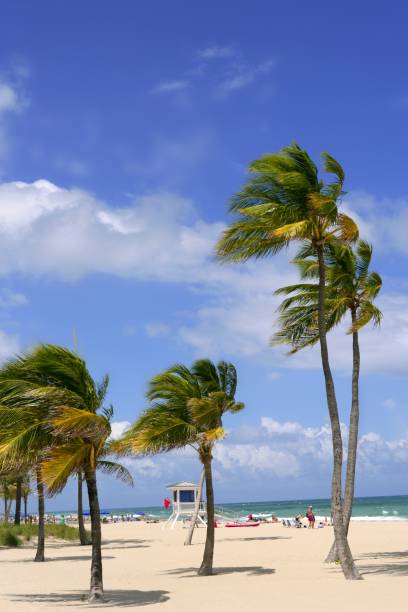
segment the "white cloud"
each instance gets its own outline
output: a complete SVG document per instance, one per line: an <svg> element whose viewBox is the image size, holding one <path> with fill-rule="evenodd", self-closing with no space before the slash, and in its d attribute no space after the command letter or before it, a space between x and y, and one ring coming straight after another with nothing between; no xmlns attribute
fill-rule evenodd
<svg viewBox="0 0 408 612"><path fill-rule="evenodd" d="M17 354L21 351L21 348L18 336L14 334L9 334L0 329L0 363L9 358Z"/></svg>
<svg viewBox="0 0 408 612"><path fill-rule="evenodd" d="M4 82L0 81L0 113L11 111L15 111L19 110L20 104L19 97L16 90L10 85Z"/></svg>
<svg viewBox="0 0 408 612"><path fill-rule="evenodd" d="M214 45L203 49L198 52L198 57L204 60L221 59L230 57L234 55L234 52L232 48L228 46L220 46Z"/></svg>
<svg viewBox="0 0 408 612"><path fill-rule="evenodd" d="M229 74L227 76L219 85L219 90L224 94L228 94L246 87L251 84L257 79L266 75L269 74L275 64L274 60L269 60L262 62L255 66L249 66L237 63L232 65L229 70Z"/></svg>
<svg viewBox="0 0 408 612"><path fill-rule="evenodd" d="M111 438L112 440L116 440L120 438L123 434L125 431L132 424L128 421L117 421L111 423Z"/></svg>
<svg viewBox="0 0 408 612"><path fill-rule="evenodd" d="M154 338L164 336L168 334L170 329L168 325L164 323L160 322L147 322L144 327L147 335Z"/></svg>
<svg viewBox="0 0 408 612"><path fill-rule="evenodd" d="M189 81L180 79L179 80L175 79L175 80L162 81L157 84L152 88L151 93L157 94L170 93L178 92L186 90L189 86Z"/></svg>
<svg viewBox="0 0 408 612"><path fill-rule="evenodd" d="M0 289L0 308L11 308L20 306L28 304L28 300L26 296L19 292L15 292L7 288Z"/></svg>
<svg viewBox="0 0 408 612"><path fill-rule="evenodd" d="M395 408L397 404L396 403L392 398L387 398L389 399L385 399L382 403L382 406L392 409Z"/></svg>
<svg viewBox="0 0 408 612"><path fill-rule="evenodd" d="M0 74L0 161L5 159L9 153L10 145L8 133L8 127L7 120L11 114L15 114L20 112L28 105L28 101L23 91L22 82L26 76L26 72L24 72L22 66L16 66L7 77Z"/></svg>
<svg viewBox="0 0 408 612"><path fill-rule="evenodd" d="M127 277L168 281L198 282L205 277L207 271L201 268L212 254L214 243L222 228L221 223L205 223L197 218L191 202L172 193L160 193L138 198L129 206L121 208L111 208L84 191L62 189L44 179L30 184L21 182L0 184L0 273L21 272L27 274L56 276L60 278L79 278L88 273L102 272Z"/></svg>

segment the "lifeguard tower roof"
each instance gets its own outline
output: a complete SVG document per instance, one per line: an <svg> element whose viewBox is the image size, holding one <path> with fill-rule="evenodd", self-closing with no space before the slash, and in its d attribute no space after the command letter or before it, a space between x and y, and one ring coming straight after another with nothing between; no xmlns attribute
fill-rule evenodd
<svg viewBox="0 0 408 612"><path fill-rule="evenodd" d="M198 488L199 484L198 486L197 484L185 481L181 482L167 485L166 488L170 489L177 488Z"/></svg>

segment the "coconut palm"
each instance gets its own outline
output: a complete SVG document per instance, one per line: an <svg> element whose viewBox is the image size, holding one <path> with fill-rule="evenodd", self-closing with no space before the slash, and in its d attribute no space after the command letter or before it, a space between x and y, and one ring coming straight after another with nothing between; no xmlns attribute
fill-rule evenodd
<svg viewBox="0 0 408 612"><path fill-rule="evenodd" d="M48 429L46 402L34 400L30 395L32 388L24 379L24 368L22 359L18 359L5 364L0 372L0 470L22 471L32 468L35 474L38 503L38 533L36 554L33 561L44 562L45 532L45 494L41 468L41 464L45 450L52 444L53 439Z"/></svg>
<svg viewBox="0 0 408 612"><path fill-rule="evenodd" d="M12 501L15 499L16 490L14 477L7 474L3 474L0 478L0 496L2 496L4 501L4 520L6 524L9 522L9 516L10 514Z"/></svg>
<svg viewBox="0 0 408 612"><path fill-rule="evenodd" d="M133 487L133 478L127 468L117 462L111 461L105 458L111 454L111 446L109 442L104 445L104 446L99 453L96 464L98 470L113 475L127 484ZM80 545L87 545L91 544L87 538L84 522L83 509L83 480L84 476L82 468L79 468L76 475L77 477L77 504L78 524L80 540Z"/></svg>
<svg viewBox="0 0 408 612"><path fill-rule="evenodd" d="M91 519L92 547L90 601L103 600L103 593L100 514L96 478L97 460L111 433L110 422L112 410L103 407L109 380L106 375L100 384L95 383L84 362L76 353L55 345L41 345L29 353L8 363L0 372L0 404L6 404L0 411L0 427L4 424L0 447L0 459L17 464L20 457L32 452L36 459L36 471L40 514L45 484L49 493L53 494L61 490L69 477L82 468L87 485ZM117 469L106 462L105 471L118 473ZM48 440L41 438L49 435Z"/></svg>
<svg viewBox="0 0 408 612"><path fill-rule="evenodd" d="M207 508L207 526L205 547L202 563L198 571L198 575L211 575L213 570L214 536L214 498L212 478L212 454L215 443L224 436L222 421L223 415L227 412L235 413L244 408L243 404L235 401L237 378L235 367L231 364L222 361L216 365L207 359L196 360L191 368L178 364L157 375L150 381L147 395L150 405L116 445L117 451L139 454L156 454L190 446L196 450L202 463L205 475Z"/></svg>
<svg viewBox="0 0 408 612"><path fill-rule="evenodd" d="M338 162L327 153L323 154L323 171L334 176L332 183L319 178L318 169L308 154L295 143L276 154L269 154L253 162L248 169L252 175L244 187L232 198L230 210L240 217L227 228L217 246L217 252L220 259L235 262L243 262L253 258L262 258L277 253L294 242L300 245L299 258L305 250L314 252L318 262L319 276L318 307L318 326L322 366L325 382L327 403L331 426L333 451L332 500L332 512L335 537L341 565L346 579L356 579L360 577L351 554L343 521L342 494L342 472L343 450L339 416L334 384L330 366L326 335L325 290L326 280L326 269L324 259L325 246L331 241L352 242L358 237L358 229L353 220L338 210L339 200L343 193L344 171Z"/></svg>
<svg viewBox="0 0 408 612"><path fill-rule="evenodd" d="M378 273L369 271L372 255L372 246L360 239L354 251L350 246L331 244L326 247L325 255L327 283L326 294L326 326L327 332L341 322L348 312L352 323L347 333L352 334L352 348L353 352L351 402L347 464L343 511L345 528L347 534L353 506L359 423L359 383L360 363L359 330L371 321L376 327L381 323L382 313L373 303L382 286L382 280ZM275 294L290 296L284 300L280 307L280 329L273 338L273 343L289 343L292 347L292 353L319 341L319 333L317 323L318 297L318 285L316 280L278 289ZM315 258L311 257L300 261L296 261L302 280L318 278L318 266ZM333 561L337 558L336 548L334 543L326 560Z"/></svg>

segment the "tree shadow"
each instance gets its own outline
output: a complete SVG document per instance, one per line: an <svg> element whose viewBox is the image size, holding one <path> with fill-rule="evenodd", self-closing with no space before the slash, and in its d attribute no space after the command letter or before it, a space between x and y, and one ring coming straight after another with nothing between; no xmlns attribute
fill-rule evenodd
<svg viewBox="0 0 408 612"><path fill-rule="evenodd" d="M363 553L357 558L361 559L380 559L403 558L408 558L408 551L380 551L382 552Z"/></svg>
<svg viewBox="0 0 408 612"><path fill-rule="evenodd" d="M406 563L395 562L396 559L408 560L408 551L406 550L398 551L380 551L360 554L357 561L369 562L364 565L358 565L361 575L375 575L384 574L398 576L404 576L408 575L408 562ZM369 560L382 561L384 563L370 563Z"/></svg>
<svg viewBox="0 0 408 612"><path fill-rule="evenodd" d="M76 560L83 561L91 561L91 554L87 555L80 555L66 556L47 558L41 563L52 563L56 561L72 561ZM9 560L1 559L0 563L30 563L34 562L33 556L29 558L21 559L15 559ZM115 559L117 557L108 555L103 555L103 560L111 559Z"/></svg>
<svg viewBox="0 0 408 612"><path fill-rule="evenodd" d="M166 602L169 598L168 591L160 590L152 591L130 590L109 590L105 592L105 602L88 604L88 595L80 591L75 591L62 593L32 594L7 594L11 601L22 602L33 604L55 604L63 606L77 605L83 603L86 608L96 608L140 606L162 603Z"/></svg>
<svg viewBox="0 0 408 612"><path fill-rule="evenodd" d="M232 567L215 567L213 575L218 575L238 573L244 573L248 575L257 576L274 574L276 570L272 568L265 568L261 566L236 566ZM179 568L165 571L161 573L172 575L179 575L180 578L186 577L190 578L197 577L198 567L188 567L186 568Z"/></svg>
<svg viewBox="0 0 408 612"><path fill-rule="evenodd" d="M129 540L121 539L117 539L113 540L108 540L102 541L102 545L103 549L109 549L114 547L111 545L120 545L120 548L142 548L149 547L152 541L153 540L137 539L127 539Z"/></svg>
<svg viewBox="0 0 408 612"><path fill-rule="evenodd" d="M262 540L269 541L285 539L292 539L292 537L288 536L260 536L258 537L254 536L256 537L251 537L231 538L217 539L217 542L225 542L246 541L244 542L253 541L264 541Z"/></svg>
<svg viewBox="0 0 408 612"><path fill-rule="evenodd" d="M399 563L385 563L382 564L358 565L358 569L362 575L377 575L381 574L399 576L408 576L408 563L401 564Z"/></svg>

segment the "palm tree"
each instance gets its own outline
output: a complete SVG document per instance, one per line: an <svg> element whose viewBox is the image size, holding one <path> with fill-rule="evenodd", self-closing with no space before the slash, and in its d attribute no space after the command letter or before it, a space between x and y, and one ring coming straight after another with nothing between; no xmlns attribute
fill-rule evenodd
<svg viewBox="0 0 408 612"><path fill-rule="evenodd" d="M358 235L357 226L351 218L339 212L338 205L340 197L343 193L344 171L338 162L326 152L322 155L324 172L334 175L333 183L319 178L318 169L308 154L295 143L276 154L269 154L253 162L249 169L253 176L232 199L230 210L240 216L226 231L216 247L220 260L242 262L252 258L261 258L278 253L293 242L300 243L299 258L305 250L313 252L317 258L319 273L318 308L318 323L321 359L325 382L327 403L331 426L333 451L332 498L332 510L335 538L343 573L348 580L360 578L350 550L343 522L342 493L342 471L343 449L339 416L334 384L330 366L326 334L325 292L326 270L324 259L325 246L330 242L337 240L345 243L354 241Z"/></svg>
<svg viewBox="0 0 408 612"><path fill-rule="evenodd" d="M33 387L24 378L24 367L22 359L7 362L0 371L0 465L2 470L16 471L25 470L32 467L35 473L38 503L38 533L36 554L33 561L44 562L45 532L45 495L41 469L41 464L45 450L52 444L52 437L48 429L46 404L30 396Z"/></svg>
<svg viewBox="0 0 408 612"><path fill-rule="evenodd" d="M207 359L196 360L191 368L178 364L157 375L150 381L147 395L150 405L115 446L118 451L139 454L155 454L189 446L193 447L198 454L204 470L206 486L207 510L207 526L205 546L202 563L198 571L198 575L211 575L213 571L214 537L214 496L212 478L212 452L216 441L223 437L222 418L226 412L234 413L244 408L243 404L235 401L237 378L235 367L231 364L221 361L217 366Z"/></svg>
<svg viewBox="0 0 408 612"><path fill-rule="evenodd" d="M0 404L7 404L0 411L0 427L2 434L0 448L0 459L18 464L19 458L29 452L35 454L40 518L43 511L44 483L51 495L61 490L69 477L82 468L87 485L91 519L92 547L90 601L103 600L103 593L100 515L96 476L97 460L111 433L110 422L113 410L102 408L108 385L108 376L104 377L100 384L96 384L82 359L75 353L56 345L40 345L30 353L10 362L0 372ZM107 463L105 471L118 473L117 469Z"/></svg>
<svg viewBox="0 0 408 612"><path fill-rule="evenodd" d="M31 475L30 471L27 471L25 475L23 476L22 491L22 496L24 504L24 522L27 523L27 512L28 498L31 493L32 493L31 484Z"/></svg>
<svg viewBox="0 0 408 612"><path fill-rule="evenodd" d="M111 446L109 442L104 445L99 454L97 460L97 469L116 476L118 478L127 484L133 487L133 478L127 468L116 462L107 460L106 457L111 454ZM83 471L80 467L77 472L77 504L78 524L80 540L80 545L88 545L92 543L87 540L83 514Z"/></svg>
<svg viewBox="0 0 408 612"><path fill-rule="evenodd" d="M10 511L12 502L15 497L16 488L15 487L15 481L13 477L7 474L3 474L0 478L0 494L3 498L4 502L4 522L7 524L9 520Z"/></svg>
<svg viewBox="0 0 408 612"><path fill-rule="evenodd" d="M345 529L347 535L351 516L354 495L359 423L359 381L360 365L359 330L371 321L376 327L381 323L382 313L373 303L382 286L382 280L378 273L369 271L372 255L372 246L360 239L354 251L350 246L330 244L325 251L326 273L327 277L326 300L326 326L327 332L340 323L349 311L352 325L348 331L352 335L353 356L352 373L351 406L349 422L349 437L345 488L343 509ZM318 283L306 282L278 289L275 293L279 295L290 295L280 306L280 329L273 339L273 343L291 343L293 354L304 347L314 345L319 339L317 323L318 299ZM295 262L299 269L302 280L318 278L318 266L314 257ZM326 561L335 561L338 556L334 542Z"/></svg>

